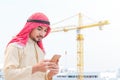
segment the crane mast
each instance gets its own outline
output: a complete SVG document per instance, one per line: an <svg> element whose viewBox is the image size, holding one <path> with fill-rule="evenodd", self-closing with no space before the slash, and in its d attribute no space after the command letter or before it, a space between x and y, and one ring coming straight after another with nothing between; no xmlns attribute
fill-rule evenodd
<svg viewBox="0 0 120 80"><path fill-rule="evenodd" d="M76 41L77 39L77 70L79 77L78 75L77 80L84 80L84 76L83 78L84 74L84 52L83 54L84 50L84 45L83 44L84 38L83 33L82 35L80 30L83 29L95 27L101 27L101 26L109 24L110 23L106 20L104 21L100 21L98 22L93 24L85 25L83 27L82 22L82 16L79 12L78 17L78 26L74 25L72 25L61 27L52 28L52 32L51 30L52 34L54 32L59 32L63 31L66 32L72 30L76 30L77 32Z"/></svg>
<svg viewBox="0 0 120 80"><path fill-rule="evenodd" d="M84 57L83 50L84 52L83 45L84 47L83 43L84 39L82 34L77 34L77 73L80 75L76 78L78 78L78 80L83 80L84 70Z"/></svg>
<svg viewBox="0 0 120 80"><path fill-rule="evenodd" d="M84 70L84 59L83 50L84 52L83 48L84 44L83 46L83 41L84 39L82 34L81 33L80 29L78 29L76 30L77 34L77 38L76 36L77 40L76 38L77 42L77 72L79 75L77 78L77 80L83 80ZM80 26L81 28L82 24L82 16L79 12L78 17L78 26Z"/></svg>

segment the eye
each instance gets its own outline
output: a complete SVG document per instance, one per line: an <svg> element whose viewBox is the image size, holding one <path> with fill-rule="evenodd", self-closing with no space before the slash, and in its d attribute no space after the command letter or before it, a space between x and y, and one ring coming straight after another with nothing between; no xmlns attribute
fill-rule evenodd
<svg viewBox="0 0 120 80"><path fill-rule="evenodd" d="M37 30L39 30L39 31L43 29L40 27L38 27Z"/></svg>
<svg viewBox="0 0 120 80"><path fill-rule="evenodd" d="M49 30L47 29L43 30L46 32Z"/></svg>

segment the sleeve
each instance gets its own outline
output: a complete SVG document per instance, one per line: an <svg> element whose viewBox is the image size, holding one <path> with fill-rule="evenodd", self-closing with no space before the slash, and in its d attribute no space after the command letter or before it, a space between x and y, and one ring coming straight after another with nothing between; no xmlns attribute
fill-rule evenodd
<svg viewBox="0 0 120 80"><path fill-rule="evenodd" d="M30 66L22 68L19 67L20 63L19 60L20 62L20 58L18 57L20 57L18 52L18 48L14 46L10 45L12 46L8 46L5 52L4 68L3 72L4 71L5 80L31 80L32 72L32 66Z"/></svg>

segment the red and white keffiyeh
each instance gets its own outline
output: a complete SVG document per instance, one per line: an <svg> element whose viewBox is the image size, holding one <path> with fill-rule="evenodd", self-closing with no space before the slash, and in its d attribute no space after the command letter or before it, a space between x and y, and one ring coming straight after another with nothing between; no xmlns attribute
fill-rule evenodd
<svg viewBox="0 0 120 80"><path fill-rule="evenodd" d="M28 40L29 36L29 35L32 30L33 29L39 26L43 26L48 27L47 33L46 33L45 37L48 35L51 29L50 27L50 23L48 18L45 14L39 12L35 13L29 17L25 25L21 31L7 44L14 43L14 42L20 45L21 46L25 46ZM43 46L42 41L40 41L39 40L38 45L43 51L44 52L45 52Z"/></svg>

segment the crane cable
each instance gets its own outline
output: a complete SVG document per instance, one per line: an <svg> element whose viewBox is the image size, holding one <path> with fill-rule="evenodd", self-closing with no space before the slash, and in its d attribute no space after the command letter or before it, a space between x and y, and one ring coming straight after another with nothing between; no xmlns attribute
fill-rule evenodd
<svg viewBox="0 0 120 80"><path fill-rule="evenodd" d="M56 25L65 21L74 17L78 15L79 14L75 14L75 15L68 17L60 21L54 23L51 25Z"/></svg>

